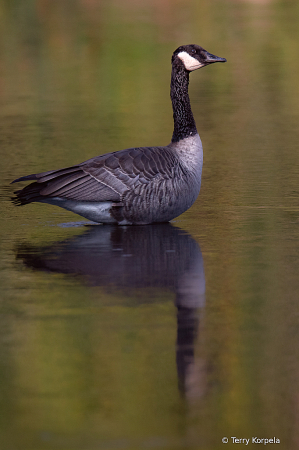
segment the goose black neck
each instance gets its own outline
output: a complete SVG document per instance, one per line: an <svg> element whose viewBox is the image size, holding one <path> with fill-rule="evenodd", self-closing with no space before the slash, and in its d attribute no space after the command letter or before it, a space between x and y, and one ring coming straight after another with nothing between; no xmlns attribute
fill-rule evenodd
<svg viewBox="0 0 299 450"><path fill-rule="evenodd" d="M171 79L171 97L173 110L174 128L172 139L172 142L177 142L187 137L197 134L196 124L192 112L188 93L189 77L189 72L181 65L177 65L173 64Z"/></svg>

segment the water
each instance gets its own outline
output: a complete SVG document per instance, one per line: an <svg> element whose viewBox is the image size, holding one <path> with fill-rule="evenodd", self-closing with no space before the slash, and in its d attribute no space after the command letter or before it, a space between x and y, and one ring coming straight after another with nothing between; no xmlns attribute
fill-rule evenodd
<svg viewBox="0 0 299 450"><path fill-rule="evenodd" d="M8 450L105 449L235 449L231 438L279 438L279 449L298 449L299 339L299 188L298 120L299 116L298 45L299 8L296 1L150 1L7 1L0 3L0 91L1 194L0 395L0 446ZM204 148L204 168L201 194L193 207L170 224L139 227L90 226L78 216L58 208L35 204L17 209L9 200L14 188L8 183L22 175L71 165L103 153L137 145L167 145L173 132L169 92L171 52L180 44L197 43L228 61L190 74L190 94L192 106ZM221 442L223 437L229 437L228 445Z"/></svg>

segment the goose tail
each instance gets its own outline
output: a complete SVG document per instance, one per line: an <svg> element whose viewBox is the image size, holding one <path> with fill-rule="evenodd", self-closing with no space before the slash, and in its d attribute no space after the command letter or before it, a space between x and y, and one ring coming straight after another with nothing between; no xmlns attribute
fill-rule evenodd
<svg viewBox="0 0 299 450"><path fill-rule="evenodd" d="M34 182L20 190L15 191L14 194L15 194L11 199L14 205L19 206L25 205L34 202L38 202L43 200L44 198L45 197L40 194L41 186L38 182ZM33 178L23 177L15 181L21 181L30 179L34 179Z"/></svg>

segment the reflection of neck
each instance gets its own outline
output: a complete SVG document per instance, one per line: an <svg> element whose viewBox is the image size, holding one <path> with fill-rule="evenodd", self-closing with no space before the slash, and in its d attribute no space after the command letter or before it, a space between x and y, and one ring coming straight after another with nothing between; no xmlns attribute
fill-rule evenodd
<svg viewBox="0 0 299 450"><path fill-rule="evenodd" d="M176 354L176 358L178 377L178 381L179 389L182 394L185 394L186 390L186 380L191 367L194 363L194 345L197 333L199 323L198 308L188 308L180 306L177 306L177 331Z"/></svg>
<svg viewBox="0 0 299 450"><path fill-rule="evenodd" d="M197 133L196 125L194 119L192 112L188 93L189 73L181 64L174 62L173 65L171 77L171 97L173 110L174 128L172 139L172 142L177 142L180 140Z"/></svg>

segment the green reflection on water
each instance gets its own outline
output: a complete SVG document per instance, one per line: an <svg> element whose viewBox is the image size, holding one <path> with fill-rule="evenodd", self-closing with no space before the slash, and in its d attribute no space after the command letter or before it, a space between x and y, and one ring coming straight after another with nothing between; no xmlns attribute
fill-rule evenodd
<svg viewBox="0 0 299 450"><path fill-rule="evenodd" d="M143 1L10 1L0 2L0 89L1 195L2 203L1 230L0 433L6 449L75 448L222 448L221 436L278 437L282 440L279 449L296 449L298 445L298 236L298 120L299 114L298 3L294 1ZM227 65L209 67L191 75L190 94L194 113L204 145L204 166L202 190L196 205L175 222L200 243L205 265L206 281L206 305L195 345L195 378L191 398L183 399L178 390L175 362L176 319L172 292L155 291L157 301L141 306L124 306L125 295L85 285L80 278L28 269L15 255L20 244L45 246L81 234L83 228L60 228L55 224L77 220L71 213L43 205L15 208L9 201L9 182L18 176L74 164L99 154L136 145L168 144L172 131L169 85L171 52L179 45L194 42L228 59ZM146 291L142 296L150 298L153 293Z"/></svg>

